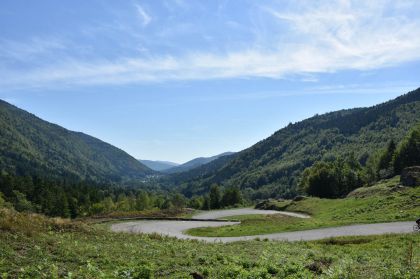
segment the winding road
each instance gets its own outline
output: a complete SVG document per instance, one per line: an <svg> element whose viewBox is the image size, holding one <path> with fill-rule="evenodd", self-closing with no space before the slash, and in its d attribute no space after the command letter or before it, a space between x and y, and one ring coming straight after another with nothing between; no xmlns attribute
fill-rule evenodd
<svg viewBox="0 0 420 279"><path fill-rule="evenodd" d="M194 219L218 219L222 218L243 215L254 215L256 214L263 215L280 214L300 218L310 218L309 215L299 213L282 211L270 210L261 210L249 208L241 208L239 209L216 210L202 212L197 214L192 217Z"/></svg>
<svg viewBox="0 0 420 279"><path fill-rule="evenodd" d="M407 233L412 232L413 222L397 222L369 224L354 225L298 231L249 236L229 237L203 237L191 236L183 233L188 229L202 227L215 227L239 224L241 222L193 221L177 221L155 220L145 220L141 221L136 221L113 224L110 229L115 232L146 233L156 233L182 239L191 239L200 240L208 242L221 242L225 243L239 241L251 240L256 238L273 240L286 241L315 240L332 237L344 236L367 235L372 235L392 233ZM194 216L193 219L219 219L225 217L232 216L256 214L268 215L269 214L281 214L291 216L298 218L311 218L307 215L291 212L285 212L269 210L260 210L247 208L241 209L219 210L200 213Z"/></svg>

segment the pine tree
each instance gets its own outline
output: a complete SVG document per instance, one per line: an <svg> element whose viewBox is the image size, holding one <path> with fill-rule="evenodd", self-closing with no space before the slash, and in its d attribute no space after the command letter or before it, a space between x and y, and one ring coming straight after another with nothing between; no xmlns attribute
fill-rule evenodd
<svg viewBox="0 0 420 279"><path fill-rule="evenodd" d="M393 165L392 163L393 159L396 149L396 145L393 139L388 143L387 147L382 154L379 159L378 166L377 168L378 172L377 174L379 178L388 178L393 176L394 174Z"/></svg>
<svg viewBox="0 0 420 279"><path fill-rule="evenodd" d="M394 170L396 174L400 174L403 169L410 166L420 165L420 125L417 125L402 142L399 146L397 151L394 157Z"/></svg>
<svg viewBox="0 0 420 279"><path fill-rule="evenodd" d="M220 208L221 199L221 195L219 186L215 184L211 186L210 193L210 208L212 209L216 209Z"/></svg>

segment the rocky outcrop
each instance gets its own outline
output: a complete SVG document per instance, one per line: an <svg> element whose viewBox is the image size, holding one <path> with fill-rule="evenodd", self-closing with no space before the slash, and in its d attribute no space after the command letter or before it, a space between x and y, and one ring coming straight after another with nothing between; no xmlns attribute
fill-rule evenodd
<svg viewBox="0 0 420 279"><path fill-rule="evenodd" d="M290 204L290 200L278 199L269 199L259 202L255 207L255 209L268 210L276 210L280 211L285 210L288 205Z"/></svg>
<svg viewBox="0 0 420 279"><path fill-rule="evenodd" d="M416 186L420 186L420 166L411 166L413 167L408 167L406 168L402 171L400 180L402 185L407 186L413 187Z"/></svg>
<svg viewBox="0 0 420 279"><path fill-rule="evenodd" d="M300 201L306 199L306 197L301 195L296 196L294 197L293 201Z"/></svg>

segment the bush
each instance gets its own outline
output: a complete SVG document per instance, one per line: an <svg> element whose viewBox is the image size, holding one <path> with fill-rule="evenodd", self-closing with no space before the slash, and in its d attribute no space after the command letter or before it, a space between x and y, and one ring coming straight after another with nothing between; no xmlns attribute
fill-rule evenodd
<svg viewBox="0 0 420 279"><path fill-rule="evenodd" d="M50 231L59 232L82 231L85 232L90 230L88 226L80 222L75 222L68 219L56 218L48 218L44 216L39 214L23 212L21 213L14 210L15 209L2 208L0 211L0 231L6 231L14 233L22 233L26 235L31 236L41 232L46 232Z"/></svg>
<svg viewBox="0 0 420 279"><path fill-rule="evenodd" d="M12 205L8 202L5 201L4 196L0 191L0 209L3 208L12 208Z"/></svg>
<svg viewBox="0 0 420 279"><path fill-rule="evenodd" d="M33 212L35 211L35 207L30 201L26 199L26 195L18 191L13 191L13 192L15 196L14 208L19 211L24 211Z"/></svg>
<svg viewBox="0 0 420 279"><path fill-rule="evenodd" d="M300 185L301 189L309 195L325 198L332 198L343 197L353 190L363 185L362 173L362 169L359 163L351 156L345 160L339 158L331 162L318 162L304 171Z"/></svg>

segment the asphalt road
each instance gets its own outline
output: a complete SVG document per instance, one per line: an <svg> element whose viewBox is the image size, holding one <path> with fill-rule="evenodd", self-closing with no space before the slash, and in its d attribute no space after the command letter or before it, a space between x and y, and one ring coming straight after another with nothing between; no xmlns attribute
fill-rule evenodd
<svg viewBox="0 0 420 279"><path fill-rule="evenodd" d="M264 215L279 214L300 218L311 218L308 215L299 213L282 211L268 210L261 210L249 208L242 208L238 209L216 210L211 211L207 211L200 213L197 214L192 217L194 219L219 219L225 217L237 216L242 215L250 215L259 214Z"/></svg>
<svg viewBox="0 0 420 279"><path fill-rule="evenodd" d="M182 239L194 239L209 242L221 242L225 243L230 242L250 240L257 238L273 240L286 241L314 240L342 236L371 235L394 233L407 233L412 232L414 222L398 222L354 225L309 230L268 234L251 236L229 237L199 237L187 235L182 232L192 228L205 227L214 227L239 224L239 222L192 221L160 221L146 220L144 221L137 221L112 224L111 230L117 232L142 233L156 233ZM292 216L299 218L308 218L308 216L295 213L249 209L234 209L230 210L224 210L205 212L194 216L193 218L204 219L221 218L229 216L253 214L283 214L288 215L293 214Z"/></svg>

